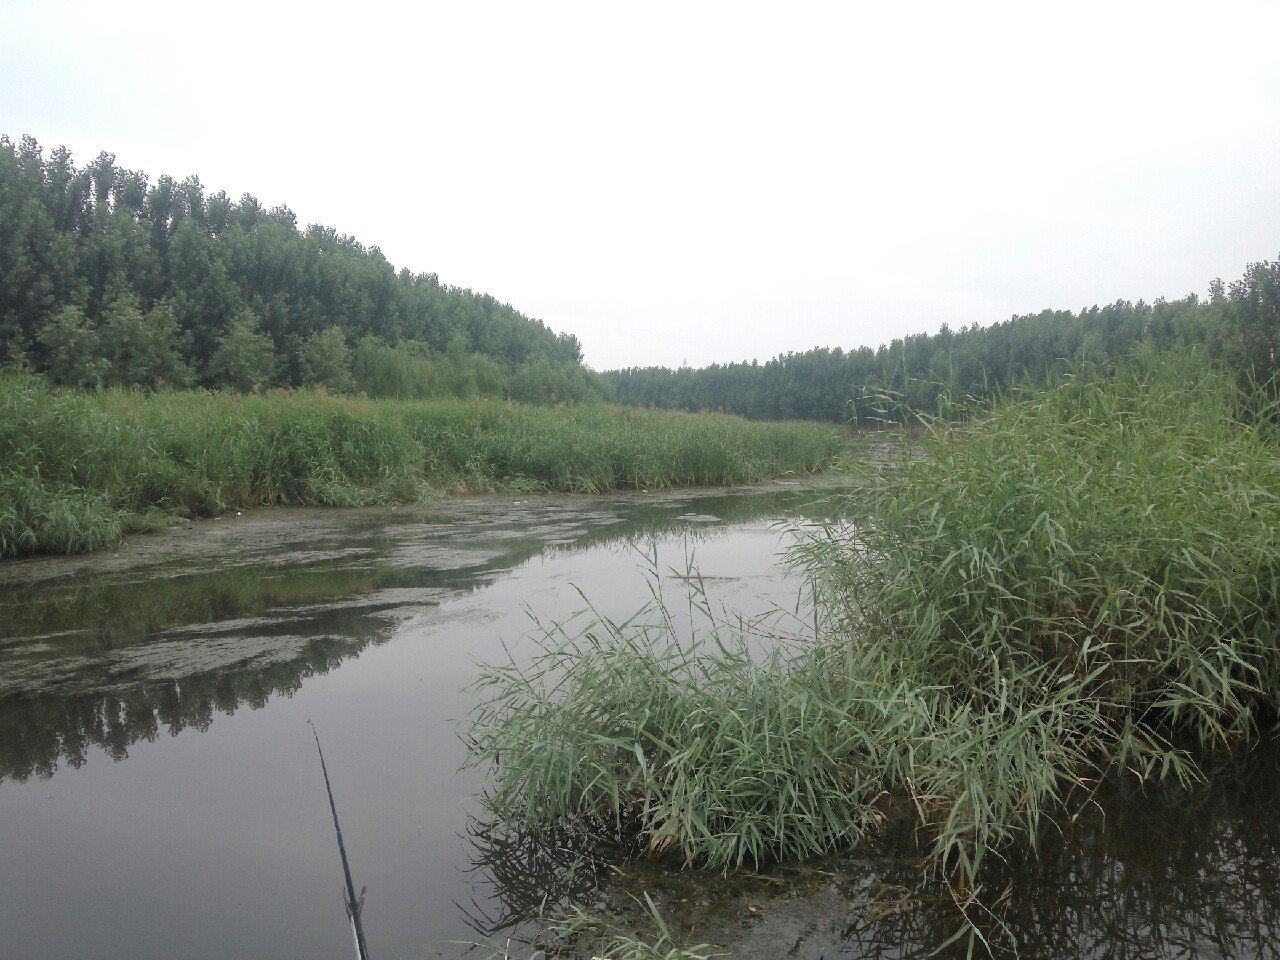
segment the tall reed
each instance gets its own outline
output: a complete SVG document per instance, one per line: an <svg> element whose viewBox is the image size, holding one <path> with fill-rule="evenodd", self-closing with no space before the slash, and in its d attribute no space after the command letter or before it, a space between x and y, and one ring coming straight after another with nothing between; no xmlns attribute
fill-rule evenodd
<svg viewBox="0 0 1280 960"><path fill-rule="evenodd" d="M1280 661L1280 453L1267 410L1197 358L1142 354L1108 375L1083 367L1046 389L1008 397L966 423L942 423L888 445L876 460L849 466L864 482L841 504L843 519L799 546L792 557L812 578L827 627L809 647L781 646L765 661L748 655L749 639L712 624L690 643L664 613L549 635L544 652L531 663L490 667L474 727L477 759L503 757L491 770L497 812L529 823L602 822L639 837L649 851L676 850L688 861L723 867L848 848L890 816L914 821L934 872L960 907L970 947L983 943L993 928L983 866L1014 843L1035 849L1046 819L1070 815L1106 777L1189 784L1203 776L1196 760L1205 751L1242 749L1276 716Z"/></svg>
<svg viewBox="0 0 1280 960"><path fill-rule="evenodd" d="M433 494L502 488L596 492L628 488L736 484L821 467L842 447L837 431L809 424L757 424L726 416L669 414L599 405L548 408L488 400L368 400L305 390L251 396L195 391L144 394L120 390L91 393L53 389L35 377L0 377L0 557L33 552L69 552L107 547L129 531L169 522L176 516L208 516L229 508L273 504L358 505L412 499Z"/></svg>

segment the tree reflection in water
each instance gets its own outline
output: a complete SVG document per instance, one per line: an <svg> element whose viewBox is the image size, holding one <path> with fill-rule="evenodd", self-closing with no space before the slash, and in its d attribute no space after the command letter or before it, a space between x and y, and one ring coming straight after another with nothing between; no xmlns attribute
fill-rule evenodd
<svg viewBox="0 0 1280 960"><path fill-rule="evenodd" d="M821 516L829 509L825 491L786 490L762 494L702 496L695 502L706 523L684 521L691 501L678 498L654 502L599 497L595 515L588 512L593 499L550 498L530 515L388 527L388 518L356 533L342 528L321 544L279 544L279 552L205 560L185 570L182 561L112 574L81 573L30 582L0 582L0 781L52 775L61 766L80 767L94 746L116 761L127 758L130 745L167 733L207 729L216 714L263 707L271 696L291 696L307 678L329 672L367 647L390 639L398 619L490 583L494 577L541 555L604 546L629 550L654 538L677 534L689 542L716 535L727 524L783 515ZM458 545L489 551L469 554Z"/></svg>

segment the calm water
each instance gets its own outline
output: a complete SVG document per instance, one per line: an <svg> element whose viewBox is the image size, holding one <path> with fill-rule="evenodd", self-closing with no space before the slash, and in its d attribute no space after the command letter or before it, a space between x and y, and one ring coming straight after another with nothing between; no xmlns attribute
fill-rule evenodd
<svg viewBox="0 0 1280 960"><path fill-rule="evenodd" d="M0 954L25 958L216 958L347 957L352 949L341 905L341 875L308 719L321 730L356 882L369 887L365 918L371 950L379 958L451 956L529 911L547 891L609 901L625 913L629 893L650 888L676 923L745 957L918 957L936 944L949 918L928 906L885 914L864 905L872 894L914 883L920 868L903 843L840 861L727 879L633 864L603 886L589 870L565 876L574 852L534 847L474 821L477 774L457 772L466 752L458 734L477 660L500 659L532 629L531 617L562 619L584 607L579 589L608 616L629 616L650 597L654 569L684 574L691 556L718 604L803 635L802 588L777 557L789 537L778 520L821 511L811 493L774 489L688 496L493 497L396 510L258 512L133 541L115 553L0 564ZM1213 791L1192 797L1110 796L1100 812L1050 841L1041 862L1009 864L1011 935L1027 957L1275 957L1280 939L1280 777L1272 749L1242 777L1223 777ZM668 574L660 589L678 606L687 582Z"/></svg>
<svg viewBox="0 0 1280 960"><path fill-rule="evenodd" d="M29 958L341 957L351 950L340 898L341 874L308 719L314 720L323 738L357 884L370 887L365 916L371 947L380 958L457 953L446 941L476 939L468 915L489 915L489 883L473 869L477 846L466 836L477 776L457 772L465 756L457 721L468 713L475 659L497 659L533 627L530 617L563 618L584 607L579 588L606 614L630 615L649 597L653 564L685 571L690 553L718 599L752 615L797 605L798 584L787 577L776 556L785 536L773 523L805 495L776 491L699 497L492 497L400 510L275 511L211 521L174 533L140 538L112 554L0 564L0 955ZM686 583L668 578L663 589L678 599Z"/></svg>

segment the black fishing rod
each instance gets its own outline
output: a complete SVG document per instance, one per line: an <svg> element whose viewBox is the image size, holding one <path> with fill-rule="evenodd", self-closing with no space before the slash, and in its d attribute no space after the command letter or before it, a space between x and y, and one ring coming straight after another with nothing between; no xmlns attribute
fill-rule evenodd
<svg viewBox="0 0 1280 960"><path fill-rule="evenodd" d="M350 869L330 783L317 731L313 722L308 720L315 737L334 823L338 847L340 852L347 892L346 911L351 924L358 960L369 960L369 955L364 935L361 918L365 891L363 888L359 899L356 897Z"/></svg>

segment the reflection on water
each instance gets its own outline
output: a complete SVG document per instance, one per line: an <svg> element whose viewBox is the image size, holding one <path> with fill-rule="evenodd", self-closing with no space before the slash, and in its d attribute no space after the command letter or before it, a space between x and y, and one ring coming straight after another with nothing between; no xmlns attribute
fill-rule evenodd
<svg viewBox="0 0 1280 960"><path fill-rule="evenodd" d="M1021 858L1010 863L1003 879L1019 891L1009 899L1008 923L1025 956L1058 956L1063 949L1083 957L1274 957L1280 949L1280 890L1276 870L1280 848L1280 814L1274 801L1280 788L1280 750L1270 741L1245 760L1214 772L1213 786L1191 792L1172 790L1145 796L1135 790L1101 797L1086 820L1061 836L1049 836L1040 866Z"/></svg>
<svg viewBox="0 0 1280 960"><path fill-rule="evenodd" d="M468 820L466 838L470 851L467 871L473 877L472 897L457 906L479 942L496 942L499 938L521 936L537 938L537 927L529 924L542 917L553 915L556 909L593 902L611 875L606 858L615 851L603 848L583 832L561 829L532 834L517 826L474 816Z"/></svg>
<svg viewBox="0 0 1280 960"><path fill-rule="evenodd" d="M727 524L776 515L821 501L821 494L777 489L752 496L728 495L703 497L692 515L687 501L670 498L651 503L585 498L567 503L544 498L519 503L489 498L418 515L403 509L394 525L366 510L346 514L283 511L260 532L255 548L228 556L225 566L183 559L176 569L153 561L144 537L136 565L100 573L93 570L23 582L21 563L0 568L0 780L52 775L61 762L77 768L93 746L117 760L127 757L130 744L187 729L205 730L216 713L230 714L243 704L258 709L274 695L292 695L308 677L328 672L366 647L393 636L395 624L417 611L489 583L497 575L543 553L633 544L678 533L691 542L717 534ZM58 562L45 559L29 566L46 575ZM280 525L302 526L300 534Z"/></svg>
<svg viewBox="0 0 1280 960"><path fill-rule="evenodd" d="M498 886L482 882L463 841L478 777L457 771L465 755L457 723L469 711L474 658L492 660L530 628L529 613L560 620L584 606L578 586L610 616L627 616L649 599L648 558L681 569L690 549L725 599L755 615L796 598L775 557L783 538L775 519L810 511L821 494L780 488L731 494L594 497L489 497L399 510L270 510L137 539L113 553L0 563L0 889L0 940L7 956L105 958L326 956L349 947L327 807L306 720L321 729L354 872L370 889L364 920L376 956L456 956L452 941L476 939L462 905L501 917Z"/></svg>

